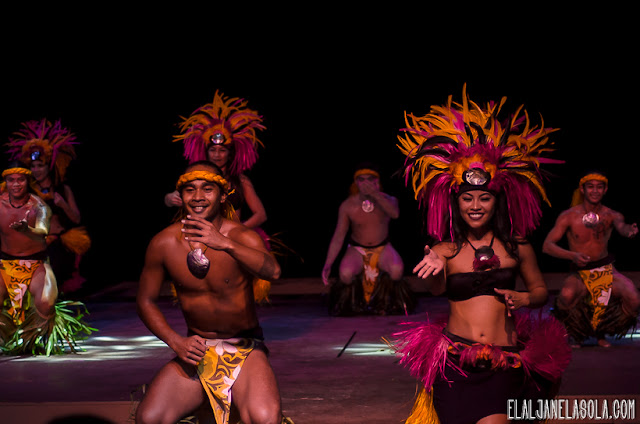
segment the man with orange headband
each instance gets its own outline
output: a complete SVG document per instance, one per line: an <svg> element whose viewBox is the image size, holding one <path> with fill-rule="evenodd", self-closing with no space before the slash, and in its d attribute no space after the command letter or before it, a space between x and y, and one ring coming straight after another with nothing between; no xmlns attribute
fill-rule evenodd
<svg viewBox="0 0 640 424"><path fill-rule="evenodd" d="M20 326L25 320L25 314L32 301L36 314L44 321L54 313L54 307L57 296L57 286L55 278L47 263L46 242L51 214L49 207L39 198L29 192L31 180L31 171L16 163L2 173L3 185L0 197L0 253L1 257L0 278L0 306L8 297L10 305L6 312L12 319L14 326ZM9 335L0 331L0 341L3 345L9 340ZM0 330L5 327L9 325L0 325ZM31 300L27 294L31 294Z"/></svg>
<svg viewBox="0 0 640 424"><path fill-rule="evenodd" d="M35 188L31 172L19 162L15 162L2 172L3 181L0 187L0 310L0 347L3 352L10 355L37 354L63 354L68 346L71 352L76 352L76 338L84 338L80 333L90 334L95 329L85 325L80 312L76 317L68 307L75 306L85 306L80 302L64 301L58 302L57 282L48 260L46 238L49 232L51 209L43 200L29 191Z"/></svg>
<svg viewBox="0 0 640 424"><path fill-rule="evenodd" d="M137 294L137 305L139 316L151 332L175 351L176 356L156 374L136 412L136 423L177 422L201 406L200 412L210 416L212 412L218 424L228 423L233 404L243 422L290 422L282 417L279 392L275 376L268 360L253 298L252 287L253 278L277 279L281 269L272 254L267 251L259 235L230 217L232 212L228 205L229 184L218 167L206 160L190 164L176 185L182 200L182 217L156 235L149 244ZM178 334L167 322L158 304L162 284L167 279L172 280L187 326L187 335ZM211 408L206 408L205 400L209 401Z"/></svg>
<svg viewBox="0 0 640 424"><path fill-rule="evenodd" d="M333 264L340 253L349 232L348 245L339 266L339 280L331 286L330 303L330 314L335 315L349 315L362 313L395 314L410 312L416 303L403 276L404 268L402 259L389 240L389 226L391 219L396 219L400 215L397 198L382 192L380 182L380 175L374 164L364 163L356 167L350 195L339 207L338 221L331 240L322 273L322 278L325 285L330 285L329 278ZM362 284L353 284L357 277L361 277Z"/></svg>
<svg viewBox="0 0 640 424"><path fill-rule="evenodd" d="M608 179L602 172L590 172L581 178L578 189L574 192L571 208L562 212L544 241L543 251L551 256L572 261L572 271L566 279L557 298L554 313L565 325L569 334L573 338L574 346L578 348L587 337L595 336L602 347L611 347L610 342L606 340L605 335L622 337L637 324L637 319L640 306L640 294L632 281L617 271L613 265L614 259L607 249L613 228L624 237L631 238L636 236L638 229L636 223L626 224L623 215L603 205L602 200L608 189ZM558 244L565 234L568 242L568 250Z"/></svg>

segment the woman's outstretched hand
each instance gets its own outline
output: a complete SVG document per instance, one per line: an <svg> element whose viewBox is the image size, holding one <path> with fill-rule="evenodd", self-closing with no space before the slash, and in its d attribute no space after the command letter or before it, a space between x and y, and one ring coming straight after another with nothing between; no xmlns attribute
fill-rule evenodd
<svg viewBox="0 0 640 424"><path fill-rule="evenodd" d="M440 256L427 245L424 249L425 254L422 260L414 267L413 272L419 277L425 279L431 275L435 275L439 273L444 267L444 263Z"/></svg>

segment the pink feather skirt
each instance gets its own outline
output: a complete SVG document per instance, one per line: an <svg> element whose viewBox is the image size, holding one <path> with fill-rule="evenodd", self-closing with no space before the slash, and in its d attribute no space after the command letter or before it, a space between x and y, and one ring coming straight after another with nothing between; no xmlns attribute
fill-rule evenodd
<svg viewBox="0 0 640 424"><path fill-rule="evenodd" d="M553 317L534 317L522 312L514 316L519 346L500 346L479 343L461 338L446 331L444 322L405 323L409 328L394 334L395 340L394 346L402 365L409 369L410 374L421 382L431 405L440 417L440 422L450 422L453 417L442 415L453 409L452 405L469 395L468 405L475 405L465 412L474 415L465 418L474 421L506 408L506 399L527 396L533 392L536 396L551 397L571 359L571 350L564 326ZM427 416L424 411L419 412L415 406L411 416ZM455 407L455 416L462 419L462 411ZM528 392L521 389L525 386L529 386ZM421 422L422 419L407 422Z"/></svg>
<svg viewBox="0 0 640 424"><path fill-rule="evenodd" d="M519 313L514 315L519 344L518 353L508 352L500 346L488 345L474 342L466 343L455 342L445 333L445 322L402 323L410 328L393 334L395 339L394 347L402 365L408 368L412 376L416 377L427 387L431 387L437 376L444 378L444 370L447 363L462 372L465 365L474 366L479 359L489 359L492 368L508 368L519 362L527 374L536 373L551 381L559 380L571 359L571 351L566 330L562 324L552 316L536 318L526 313ZM449 361L448 356L451 353L460 355L460 366L455 365Z"/></svg>

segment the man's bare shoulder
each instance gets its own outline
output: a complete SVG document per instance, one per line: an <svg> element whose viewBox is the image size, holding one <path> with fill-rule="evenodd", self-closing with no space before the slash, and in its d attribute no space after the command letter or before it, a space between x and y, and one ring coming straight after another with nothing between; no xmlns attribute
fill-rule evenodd
<svg viewBox="0 0 640 424"><path fill-rule="evenodd" d="M353 194L349 196L342 202L342 205L347 205L349 206L358 205L361 203L360 198L357 194Z"/></svg>
<svg viewBox="0 0 640 424"><path fill-rule="evenodd" d="M381 191L380 194L382 196L391 201L395 201L399 200L395 196Z"/></svg>
<svg viewBox="0 0 640 424"><path fill-rule="evenodd" d="M615 217L621 217L623 216L622 213L621 213L606 206L602 205L601 204L601 208L599 211L600 214L605 215L609 215Z"/></svg>
<svg viewBox="0 0 640 424"><path fill-rule="evenodd" d="M30 200L28 201L32 202L33 205L37 207L48 207L48 206L44 200L38 196L34 194L30 194Z"/></svg>
<svg viewBox="0 0 640 424"><path fill-rule="evenodd" d="M361 207L362 202L357 194L355 195L351 195L344 200L340 205L340 209L345 212L350 212L357 209Z"/></svg>
<svg viewBox="0 0 640 424"><path fill-rule="evenodd" d="M242 234L250 229L240 222L233 220L227 219L225 218L222 222L220 229L221 234L227 237L234 237L238 235Z"/></svg>
<svg viewBox="0 0 640 424"><path fill-rule="evenodd" d="M161 249L168 248L173 246L179 241L181 233L180 230L182 225L179 223L173 223L162 230L155 235L151 240L149 244L149 249Z"/></svg>
<svg viewBox="0 0 640 424"><path fill-rule="evenodd" d="M250 245L256 244L260 246L264 245L262 239L258 233L239 222L225 219L221 228L221 234L234 241Z"/></svg>
<svg viewBox="0 0 640 424"><path fill-rule="evenodd" d="M558 222L564 222L568 223L573 220L577 219L581 219L582 215L584 215L584 209L582 205L577 205L562 211L558 216Z"/></svg>

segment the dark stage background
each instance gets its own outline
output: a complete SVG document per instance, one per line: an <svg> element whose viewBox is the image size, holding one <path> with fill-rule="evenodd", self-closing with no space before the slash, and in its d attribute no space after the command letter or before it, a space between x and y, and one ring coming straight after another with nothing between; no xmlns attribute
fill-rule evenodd
<svg viewBox="0 0 640 424"><path fill-rule="evenodd" d="M375 27L326 38L325 25L299 26L278 36L257 34L246 43L225 43L225 38L190 42L175 39L176 31L137 32L112 25L119 33L96 30L60 34L54 31L28 37L15 33L5 36L1 100L4 108L0 134L5 141L22 121L41 118L58 119L78 136L77 159L69 168L68 181L74 192L94 244L82 264L90 289L138 278L149 239L170 222L174 212L163 206L163 195L172 189L185 164L180 144L171 142L181 118L211 99L217 88L232 97L243 97L265 117L259 163L249 174L267 210L266 232L275 233L297 254L282 259L283 277L318 277L335 224L339 204L347 195L355 163L367 158L381 164L385 191L401 199L401 218L392 224L392 242L405 259L407 271L418 261L426 238L421 232L421 217L412 193L399 178L390 177L402 164L403 156L396 146L398 131L404 124L404 111L425 114L431 104L443 104L450 93L459 102L465 81L472 100L483 103L506 95L508 111L523 103L537 124L541 113L546 125L562 129L551 136L557 149L556 156L567 164L547 167L554 175L546 185L553 208L544 207L544 220L532 239L537 249L560 211L568 207L580 173L594 167L610 173L610 187L605 204L623 213L629 223L640 220L637 205L637 80L634 57L626 53L632 42L616 32L605 39L588 25L552 38L514 37L513 45L500 45L500 40L470 35L462 42L442 42L420 32L390 38ZM610 244L620 270L638 270L638 240L624 240L615 233ZM542 271L565 271L569 265L539 253Z"/></svg>

